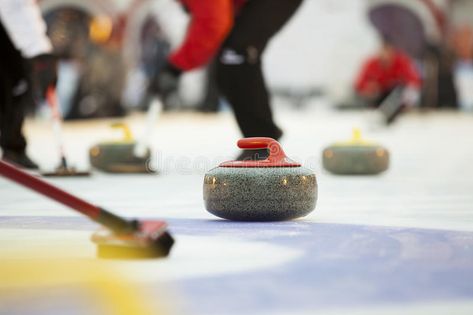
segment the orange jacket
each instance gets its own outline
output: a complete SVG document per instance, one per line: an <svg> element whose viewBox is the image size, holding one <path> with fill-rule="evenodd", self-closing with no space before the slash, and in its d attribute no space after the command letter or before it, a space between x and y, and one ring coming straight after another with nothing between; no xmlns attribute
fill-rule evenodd
<svg viewBox="0 0 473 315"><path fill-rule="evenodd" d="M181 70L191 70L209 62L219 49L221 45L233 27L234 16L236 11L247 1L243 0L182 0L180 1L187 9L191 15L191 21L184 41L176 51L172 52L169 58L170 63Z"/></svg>

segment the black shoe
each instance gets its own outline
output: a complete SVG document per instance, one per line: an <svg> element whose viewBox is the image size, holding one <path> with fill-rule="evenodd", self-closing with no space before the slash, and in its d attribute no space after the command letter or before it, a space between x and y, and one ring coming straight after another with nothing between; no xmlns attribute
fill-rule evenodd
<svg viewBox="0 0 473 315"><path fill-rule="evenodd" d="M33 170L38 169L38 165L35 163L27 156L25 152L18 152L7 150L3 152L3 154L2 159L6 161L17 165L26 169L30 169Z"/></svg>
<svg viewBox="0 0 473 315"><path fill-rule="evenodd" d="M253 161L264 160L268 158L269 154L269 153L268 149L259 149L255 150L243 150L240 155L236 158L236 160L241 161Z"/></svg>

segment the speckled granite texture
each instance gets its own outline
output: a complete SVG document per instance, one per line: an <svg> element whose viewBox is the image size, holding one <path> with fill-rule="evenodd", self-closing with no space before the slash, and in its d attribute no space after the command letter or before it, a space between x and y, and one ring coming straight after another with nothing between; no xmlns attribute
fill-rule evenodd
<svg viewBox="0 0 473 315"><path fill-rule="evenodd" d="M302 167L241 168L218 167L209 171L204 177L204 198L206 209L211 213L222 218L239 221L276 221L293 219L305 216L315 208L317 197L317 184L315 174L309 169Z"/></svg>
<svg viewBox="0 0 473 315"><path fill-rule="evenodd" d="M389 152L384 148L380 146L332 146L325 149L323 153L323 165L326 170L334 174L347 175L371 175L378 174L388 169L389 163Z"/></svg>
<svg viewBox="0 0 473 315"><path fill-rule="evenodd" d="M100 144L92 147L89 152L90 162L93 167L105 172L118 173L149 173L148 164L151 154L149 149L145 156L141 158L134 156L133 152L135 143L107 143L105 144Z"/></svg>

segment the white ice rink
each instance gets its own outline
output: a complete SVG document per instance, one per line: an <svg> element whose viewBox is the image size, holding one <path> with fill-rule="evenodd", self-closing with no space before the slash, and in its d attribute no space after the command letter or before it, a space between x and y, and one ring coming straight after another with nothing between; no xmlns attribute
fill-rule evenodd
<svg viewBox="0 0 473 315"><path fill-rule="evenodd" d="M184 113L165 113L157 123L152 139L160 175L112 175L96 172L89 178L63 178L50 181L65 189L124 216L163 218L167 220L177 243L170 257L159 261L112 263L127 277L147 288L166 287L172 291L181 313L190 314L473 314L473 115L454 112L411 113L390 128L378 128L369 113L333 112L321 101L315 101L299 112L291 110L287 104L276 103L276 118L286 133L281 141L287 155L315 170L319 185L319 200L315 211L303 220L278 223L232 223L217 219L205 211L202 198L202 182L205 171L237 154L236 141L240 135L230 112L214 115ZM0 178L0 246L3 257L23 257L31 251L49 253L61 248L58 257L93 259L95 249L89 238L95 226L66 208ZM391 151L392 163L387 173L372 177L346 177L329 175L321 167L321 151L327 144L350 137L351 129L356 126L362 129L366 138L382 143ZM69 162L80 168L88 168L87 149L98 141L121 138L119 132L109 128L110 119L66 123L65 137ZM45 168L53 168L58 160L48 121L30 120L26 127L30 155ZM143 118L140 114L125 119L136 133L140 134Z"/></svg>

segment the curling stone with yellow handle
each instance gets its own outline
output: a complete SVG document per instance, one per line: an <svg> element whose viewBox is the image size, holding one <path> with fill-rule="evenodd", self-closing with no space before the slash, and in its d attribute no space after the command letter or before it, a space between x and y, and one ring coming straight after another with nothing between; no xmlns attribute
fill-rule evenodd
<svg viewBox="0 0 473 315"><path fill-rule="evenodd" d="M373 142L370 142L362 139L360 130L354 128L352 140L336 143L326 148L323 152L323 165L326 170L334 174L347 175L372 175L381 173L388 169L389 163L389 153L387 149L380 145Z"/></svg>
<svg viewBox="0 0 473 315"><path fill-rule="evenodd" d="M93 146L89 151L90 162L93 167L102 171L112 173L149 173L154 171L149 167L149 163L151 156L151 152L149 148L146 148L145 154L141 156L136 156L136 143L128 126L122 123L117 123L112 125L113 128L119 128L123 130L124 136L123 140L117 141L104 142Z"/></svg>

